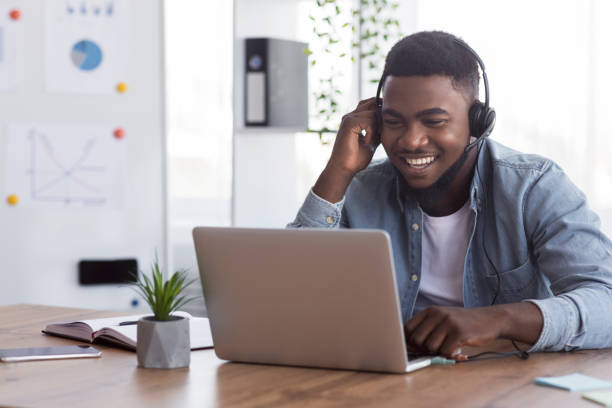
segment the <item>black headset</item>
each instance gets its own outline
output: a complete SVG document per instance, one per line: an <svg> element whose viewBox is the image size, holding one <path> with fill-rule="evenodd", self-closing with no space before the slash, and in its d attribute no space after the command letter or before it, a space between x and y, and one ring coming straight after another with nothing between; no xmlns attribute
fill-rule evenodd
<svg viewBox="0 0 612 408"><path fill-rule="evenodd" d="M485 90L485 102L476 101L470 108L468 115L470 136L476 137L476 140L466 146L465 151L469 151L480 143L480 141L489 136L493 130L495 123L496 114L494 109L489 106L489 91L487 75L485 69L484 63L475 51L466 43L459 39L454 39L455 43L459 45L469 52L474 57L481 68ZM383 85L384 73L383 78L379 81L376 96L376 105L379 113L382 117L382 101L380 97Z"/></svg>

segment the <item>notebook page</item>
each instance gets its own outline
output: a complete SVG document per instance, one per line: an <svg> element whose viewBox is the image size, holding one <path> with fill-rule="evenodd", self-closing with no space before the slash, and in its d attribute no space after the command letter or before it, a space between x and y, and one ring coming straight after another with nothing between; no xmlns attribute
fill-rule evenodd
<svg viewBox="0 0 612 408"><path fill-rule="evenodd" d="M125 316L104 318L98 319L84 320L81 322L88 324L91 328L93 332L101 330L102 328L109 327L119 326L123 322L133 322L137 321L141 318L147 316L152 316L151 312L150 313L144 314ZM172 314L179 316L190 318L193 318L188 312L178 311Z"/></svg>
<svg viewBox="0 0 612 408"><path fill-rule="evenodd" d="M190 341L191 349L208 348L213 347L212 335L210 329L209 321L207 318L193 317L190 320ZM137 325L129 325L127 326L117 326L110 328L103 329L97 334L107 336L114 337L136 348L137 338Z"/></svg>

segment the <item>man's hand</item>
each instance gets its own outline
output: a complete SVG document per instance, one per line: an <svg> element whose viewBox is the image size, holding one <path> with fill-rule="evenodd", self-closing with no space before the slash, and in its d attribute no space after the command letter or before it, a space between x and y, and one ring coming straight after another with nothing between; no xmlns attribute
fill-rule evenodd
<svg viewBox="0 0 612 408"><path fill-rule="evenodd" d="M539 336L543 323L542 317L538 307L528 301L519 303L473 308L432 306L407 321L404 326L408 350L412 352L424 352L441 355L458 360L466 360L468 356L456 351L464 345L480 347L485 346L500 337L511 339L532 344L536 342Z"/></svg>
<svg viewBox="0 0 612 408"><path fill-rule="evenodd" d="M330 202L337 202L341 200L350 182L356 173L367 167L372 159L375 149L380 143L377 115L378 115L375 98L370 98L360 102L355 110L345 115L342 120L334 145L331 156L326 167L313 188L314 193Z"/></svg>

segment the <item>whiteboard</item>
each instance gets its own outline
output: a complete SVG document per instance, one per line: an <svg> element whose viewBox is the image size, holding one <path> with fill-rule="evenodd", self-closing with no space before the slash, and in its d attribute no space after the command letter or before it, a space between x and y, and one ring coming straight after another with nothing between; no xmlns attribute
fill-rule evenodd
<svg viewBox="0 0 612 408"><path fill-rule="evenodd" d="M163 0L109 0L61 1L62 7L88 5L88 13L104 14L106 5L113 4L109 19L126 9L120 37L122 52L105 52L103 30L84 34L84 39L67 48L71 40L64 21L57 37L62 46L49 58L50 37L48 29L69 9L48 11L59 3L51 0L13 1L1 0L0 14L13 7L21 11L19 22L24 37L18 47L20 70L17 86L0 92L0 304L29 303L122 310L130 308L135 295L130 288L118 285L82 286L78 284L78 262L82 259L98 259L137 258L140 270L148 271L156 252L164 265L166 261L165 147L163 90ZM104 71L104 81L90 81L85 90L70 83L70 75L58 76L49 70L76 65L88 79L86 69L94 70L103 56L113 55L122 62L114 72ZM120 80L112 76L119 71L127 92L107 88ZM6 198L18 189L20 199L17 205L10 205ZM70 177L46 173L59 169L70 172ZM94 53L96 41L102 44L98 53ZM32 160L32 151L39 152L38 160ZM96 89L102 82L104 89Z"/></svg>

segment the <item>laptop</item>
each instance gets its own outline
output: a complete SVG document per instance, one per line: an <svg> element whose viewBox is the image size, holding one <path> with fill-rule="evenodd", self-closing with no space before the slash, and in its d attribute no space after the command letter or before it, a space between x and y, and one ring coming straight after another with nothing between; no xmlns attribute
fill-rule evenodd
<svg viewBox="0 0 612 408"><path fill-rule="evenodd" d="M262 229L195 227L192 233L216 355L221 359L239 362L398 373L409 372L431 365L431 357L409 358L406 349L389 236L382 230Z"/></svg>

